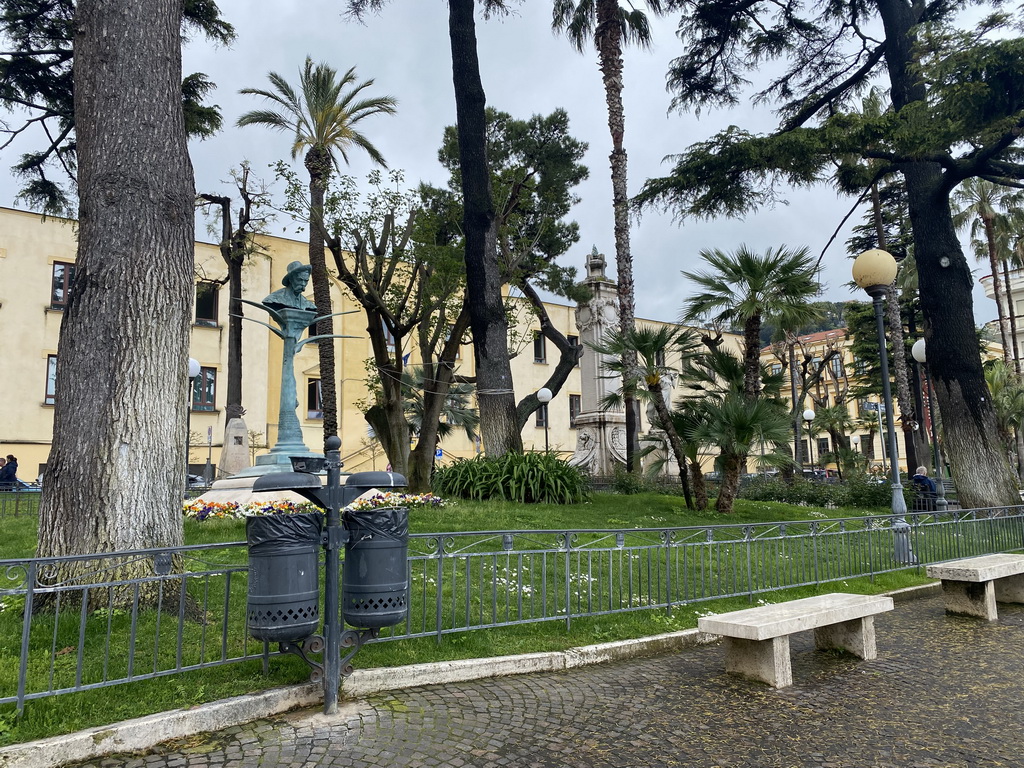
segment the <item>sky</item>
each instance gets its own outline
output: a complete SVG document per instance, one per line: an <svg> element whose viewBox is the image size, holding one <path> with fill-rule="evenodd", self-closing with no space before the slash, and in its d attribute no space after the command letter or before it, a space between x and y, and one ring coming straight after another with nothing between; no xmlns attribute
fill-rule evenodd
<svg viewBox="0 0 1024 768"><path fill-rule="evenodd" d="M247 159L257 175L272 181L271 163L289 157L291 137L259 126L234 127L241 113L266 106L262 99L237 93L241 88L268 88L267 73L274 70L294 84L306 55L343 72L354 65L358 79L376 81L366 94L390 95L398 99L398 114L369 117L361 126L393 169L403 169L410 188L423 181L443 186L448 176L436 159L444 127L456 122L445 0L395 0L360 24L346 17L340 0L278 0L256 4L249 0L218 0L223 16L236 27L237 39L230 47L217 47L198 36L185 47L184 72L205 72L218 86L209 98L221 108L225 127L216 137L190 145L198 192L229 193L229 170ZM591 176L576 189L580 199L570 216L580 224L581 240L559 261L580 270L593 246L606 255L613 278L615 259L608 155L611 147L602 81L592 46L582 54L550 29L551 3L547 0L511 2L512 14L477 22L481 74L488 105L522 119L562 107L569 113L571 135L590 144L585 160ZM824 186L787 193L788 203L741 219L675 222L670 214L648 209L631 230L638 317L675 321L692 289L680 272L700 270L699 250L709 248L732 250L743 243L758 251L777 246L808 247L816 259L854 202ZM664 159L734 123L750 130L770 130L776 123L770 111L744 103L733 109L693 115L669 112L665 78L669 62L681 52L673 18L652 20L653 41L650 49L625 50L624 95L630 195L637 193L646 178L667 174L671 166ZM849 290L850 266L844 244L851 225L861 219L858 211L822 257L824 297L829 300L867 299ZM975 290L975 316L980 323L994 318L996 305ZM363 181L373 164L357 149L346 172ZM0 177L0 205L15 206L16 184L5 174ZM293 223L280 216L271 232L303 240ZM22 149L0 156L0 166L10 166ZM197 237L211 240L200 222ZM293 166L304 177L300 158Z"/></svg>

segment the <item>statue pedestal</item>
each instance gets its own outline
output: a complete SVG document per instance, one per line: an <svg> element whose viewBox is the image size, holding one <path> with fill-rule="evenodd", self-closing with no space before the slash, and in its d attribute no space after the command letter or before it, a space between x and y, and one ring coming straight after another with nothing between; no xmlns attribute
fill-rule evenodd
<svg viewBox="0 0 1024 768"><path fill-rule="evenodd" d="M580 468L592 476L612 476L618 468L624 467L626 462L625 416L624 412L608 411L580 413L576 418L577 444L575 453L568 463Z"/></svg>

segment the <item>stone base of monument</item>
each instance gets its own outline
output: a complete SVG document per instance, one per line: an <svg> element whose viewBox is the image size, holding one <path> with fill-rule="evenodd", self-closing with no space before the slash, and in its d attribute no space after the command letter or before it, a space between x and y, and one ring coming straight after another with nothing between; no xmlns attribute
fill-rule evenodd
<svg viewBox="0 0 1024 768"><path fill-rule="evenodd" d="M299 456L323 459L324 455L311 452L304 447L294 452L274 452L256 457L256 465L243 469L232 476L215 481L209 490L205 491L197 500L214 503L236 503L242 505L252 502L282 501L303 502L308 500L296 493L288 491L254 492L252 488L257 478L275 472L292 471L291 456Z"/></svg>
<svg viewBox="0 0 1024 768"><path fill-rule="evenodd" d="M617 467L625 466L626 457L625 422L625 414L621 412L609 411L579 413L576 418L577 442L576 450L569 463L580 468L592 476L610 476L614 474Z"/></svg>

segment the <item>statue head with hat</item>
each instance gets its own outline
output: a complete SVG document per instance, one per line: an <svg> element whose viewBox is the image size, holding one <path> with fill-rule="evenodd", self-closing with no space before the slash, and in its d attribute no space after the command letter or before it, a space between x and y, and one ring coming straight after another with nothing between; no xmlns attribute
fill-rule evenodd
<svg viewBox="0 0 1024 768"><path fill-rule="evenodd" d="M277 290L265 298L262 303L269 306L311 310L315 309L315 304L304 297L302 293L308 284L311 273L311 266L294 260L287 267L286 272L281 281L284 288Z"/></svg>

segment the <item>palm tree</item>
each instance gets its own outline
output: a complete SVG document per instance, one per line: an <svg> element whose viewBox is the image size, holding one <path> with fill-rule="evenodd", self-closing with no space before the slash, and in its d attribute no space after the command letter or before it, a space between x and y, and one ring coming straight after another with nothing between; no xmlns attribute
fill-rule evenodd
<svg viewBox="0 0 1024 768"><path fill-rule="evenodd" d="M600 343L589 345L596 352L609 358L602 366L606 372L622 377L623 385L620 393L613 393L604 406L617 405L630 396L639 402L640 396L653 403L659 427L665 432L677 464L686 504L689 509L694 509L687 474L687 464L682 442L673 422L663 388L665 377L674 371L663 363L669 349L676 346L686 357L695 347L697 342L689 330L670 326L655 327L634 327L625 333L620 329L610 333ZM636 361L631 365L626 362L627 354L631 352Z"/></svg>
<svg viewBox="0 0 1024 768"><path fill-rule="evenodd" d="M976 250L980 261L987 257L991 272L994 298L997 306L998 320L1003 348L1003 358L1008 367L1012 366L1012 343L1009 336L1003 293L1004 287L999 268L1000 260L997 233L1004 218L998 209L1004 188L980 178L969 178L953 194L953 201L961 207L952 220L959 230L969 228L972 239L982 246Z"/></svg>
<svg viewBox="0 0 1024 768"><path fill-rule="evenodd" d="M330 337L333 333L330 287L324 248L326 240L323 218L325 190L332 172L338 165L339 158L348 163L350 151L356 147L367 153L374 162L386 167L383 156L357 127L360 122L375 114L395 114L397 102L392 96L366 97L362 93L373 85L373 79L358 83L354 67L339 78L336 70L324 63L314 64L308 56L300 73L298 91L278 73L267 73L273 90L246 88L239 93L263 97L278 109L251 110L238 119L237 126L260 125L294 134L291 150L292 160L304 151L303 161L309 175L309 262L311 266L314 297L320 319L315 334ZM319 357L324 437L336 435L338 428L335 361L333 339L325 338L319 342Z"/></svg>
<svg viewBox="0 0 1024 768"><path fill-rule="evenodd" d="M619 0L554 0L552 28L557 31L564 31L572 45L581 53L591 39L594 43L604 84L612 149L610 156L619 312L619 330L623 337L633 329L635 313L634 285L629 230L627 182L627 154L624 147L623 72L622 48L631 42L645 48L650 45L651 36L646 14L629 3L629 8L621 6ZM627 443L626 447L627 469L636 471L634 456L638 448L639 407L624 385ZM663 15L668 9L668 3L661 0L646 0L646 6L655 15ZM636 356L628 348L624 352L623 365L624 377L636 363Z"/></svg>
<svg viewBox="0 0 1024 768"><path fill-rule="evenodd" d="M699 254L712 270L706 272L682 272L684 277L696 283L701 290L690 298L681 320L689 324L704 318L719 322L743 324L743 361L744 369L743 394L749 399L757 399L761 387L760 338L762 325L767 322L782 330L790 330L805 325L815 319L819 311L809 301L821 291L814 275L816 268L806 248L791 251L784 246L775 249L769 248L762 256L742 245L732 255L717 249L704 249Z"/></svg>
<svg viewBox="0 0 1024 768"><path fill-rule="evenodd" d="M1017 468L1019 477L1024 480L1024 457L1021 453L1021 443L1019 436L1024 428L1024 384L1014 371L1002 361L995 360L985 365L985 378L992 397L992 403L996 416L999 433L1008 448L1016 435Z"/></svg>

